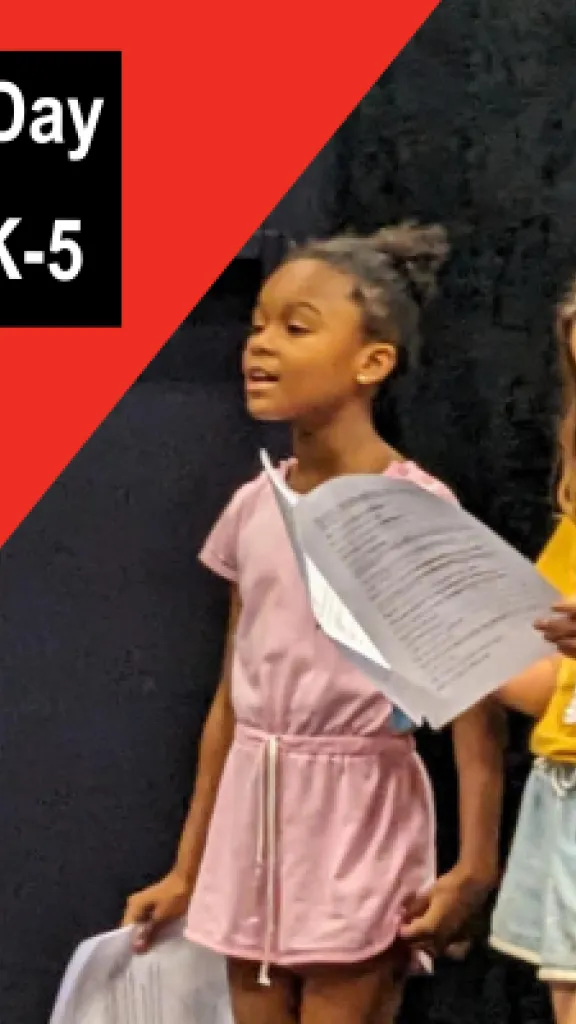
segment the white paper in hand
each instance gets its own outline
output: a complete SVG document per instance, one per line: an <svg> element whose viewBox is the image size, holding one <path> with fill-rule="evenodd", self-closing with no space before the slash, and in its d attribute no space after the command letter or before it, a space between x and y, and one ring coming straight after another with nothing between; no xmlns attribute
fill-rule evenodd
<svg viewBox="0 0 576 1024"><path fill-rule="evenodd" d="M183 936L183 922L162 934L149 953L139 956L133 954L131 948L132 928L123 929L91 938L78 947L66 971L49 1024L233 1024L224 959L216 954L188 942Z"/></svg>
<svg viewBox="0 0 576 1024"><path fill-rule="evenodd" d="M284 483L263 455L263 463L273 485L280 508L286 506L290 520L289 534L299 562L304 565L314 613L324 631L352 654L391 701L417 723L424 719L439 729L551 650L532 627L533 619L543 614L558 596L522 556L465 511L409 481L378 475L340 476L289 503Z"/></svg>
<svg viewBox="0 0 576 1024"><path fill-rule="evenodd" d="M299 565L308 590L313 612L317 622L328 636L346 648L351 653L357 654L386 670L389 669L389 665L313 562L302 549L294 514L300 497L289 488L282 477L273 466L267 453L263 450L261 457L264 468L274 488L276 498L294 553Z"/></svg>

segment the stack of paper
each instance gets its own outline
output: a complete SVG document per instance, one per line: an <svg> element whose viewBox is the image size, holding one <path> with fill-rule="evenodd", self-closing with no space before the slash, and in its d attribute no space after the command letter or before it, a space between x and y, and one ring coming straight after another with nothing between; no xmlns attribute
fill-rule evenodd
<svg viewBox="0 0 576 1024"><path fill-rule="evenodd" d="M136 956L131 951L132 929L123 929L91 938L80 945L69 964L49 1024L233 1024L228 992L225 963L222 958L185 940L182 935L183 925L179 924L160 938L148 954Z"/></svg>

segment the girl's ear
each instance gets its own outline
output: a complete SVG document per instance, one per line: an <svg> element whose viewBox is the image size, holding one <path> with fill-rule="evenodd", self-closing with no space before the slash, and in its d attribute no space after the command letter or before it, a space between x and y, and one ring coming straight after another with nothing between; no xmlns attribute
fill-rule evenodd
<svg viewBox="0 0 576 1024"><path fill-rule="evenodd" d="M376 386L389 377L396 367L398 360L398 354L396 346L390 343L377 342L363 346L357 366L357 380L359 384Z"/></svg>

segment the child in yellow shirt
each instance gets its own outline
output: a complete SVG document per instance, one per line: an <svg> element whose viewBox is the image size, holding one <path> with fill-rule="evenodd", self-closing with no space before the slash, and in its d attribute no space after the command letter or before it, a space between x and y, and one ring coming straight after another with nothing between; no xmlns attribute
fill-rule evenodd
<svg viewBox="0 0 576 1024"><path fill-rule="evenodd" d="M555 644L560 653L533 666L526 673L505 685L498 695L504 704L539 718L530 745L536 759L524 792L517 828L492 923L491 946L537 967L539 976L549 984L557 1024L576 1024L576 662L564 655L576 655L576 605L558 605L559 617L536 624L548 640ZM560 311L558 332L564 383L564 415L560 433L561 469L559 500L562 511L572 523L576 521L576 281ZM576 569L576 549L572 551L568 562Z"/></svg>

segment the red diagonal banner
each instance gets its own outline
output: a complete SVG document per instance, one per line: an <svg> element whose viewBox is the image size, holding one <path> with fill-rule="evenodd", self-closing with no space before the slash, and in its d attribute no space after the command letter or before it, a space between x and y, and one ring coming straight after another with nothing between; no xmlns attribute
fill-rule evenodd
<svg viewBox="0 0 576 1024"><path fill-rule="evenodd" d="M330 0L297 0L276 7L267 0L252 0L247 4L174 2L139 7L117 0L103 0L94 7L67 1L54 4L7 5L2 15L2 47L6 50L123 50L123 327L119 329L5 329L0 331L0 481L0 544L10 535L263 220L433 10L439 0L406 0L400 5L368 0L359 7L339 7Z"/></svg>

